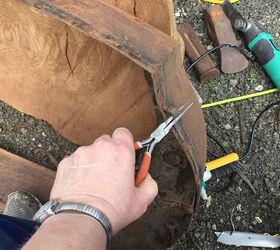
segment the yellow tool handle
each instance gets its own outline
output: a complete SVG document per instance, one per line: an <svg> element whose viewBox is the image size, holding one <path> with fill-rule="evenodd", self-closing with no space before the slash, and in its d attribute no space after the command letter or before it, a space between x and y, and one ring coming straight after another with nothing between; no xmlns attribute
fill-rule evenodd
<svg viewBox="0 0 280 250"><path fill-rule="evenodd" d="M238 154L234 153L231 153L227 155L214 160L206 163L206 166L209 171L211 171L215 169L219 168L231 163L235 162L239 160L239 158Z"/></svg>
<svg viewBox="0 0 280 250"><path fill-rule="evenodd" d="M214 4L223 4L224 2L224 0L204 0L202 1ZM231 3L236 3L240 0L230 0Z"/></svg>

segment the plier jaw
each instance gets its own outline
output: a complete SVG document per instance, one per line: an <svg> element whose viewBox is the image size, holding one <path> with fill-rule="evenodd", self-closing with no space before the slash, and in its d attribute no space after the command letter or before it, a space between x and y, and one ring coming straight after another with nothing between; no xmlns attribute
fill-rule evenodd
<svg viewBox="0 0 280 250"><path fill-rule="evenodd" d="M160 142L170 131L171 129L177 121L181 119L181 118L192 105L194 103L190 103L190 101L188 101L182 106L181 106L175 114L171 116L157 127L150 135L147 139L140 141L135 143L135 151L145 148L145 152L137 174L136 176L135 185L139 186L146 177L148 173L151 162L151 155L154 148L156 144Z"/></svg>

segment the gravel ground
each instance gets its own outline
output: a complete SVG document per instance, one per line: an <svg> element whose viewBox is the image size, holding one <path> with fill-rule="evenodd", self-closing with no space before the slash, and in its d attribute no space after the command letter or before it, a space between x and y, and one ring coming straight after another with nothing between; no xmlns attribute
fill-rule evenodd
<svg viewBox="0 0 280 250"><path fill-rule="evenodd" d="M234 185L224 192L218 193L211 193L211 203L207 208L206 203L202 201L192 224L191 232L187 233L179 240L174 249L234 249L238 247L230 247L216 243L216 237L213 231L230 231L234 228L238 231L243 231L274 234L279 233L280 223L280 170L278 166L279 160L279 108L275 107L262 118L256 133L256 138L251 156L259 155L249 166L250 160L244 163L248 165L245 172L247 177L251 180L257 192L253 194L244 181L240 186ZM279 99L279 93L250 100L204 110L205 117L207 124L207 130L217 138L229 152L238 152L241 156L245 152L248 134L253 123L259 113L269 104ZM217 80L201 85L197 80L195 73L190 76L192 81L205 103L255 92L261 89L268 89L274 87L258 64L251 62L249 68L240 73L220 76ZM254 0L256 1L242 0L237 6L238 10L246 17L257 19L264 25L280 44L279 30L280 24L280 1ZM201 38L205 46L209 48L213 46L208 37L202 18L203 12L210 6L202 1L192 0L187 1L177 0L177 22L182 22L186 19L191 23ZM223 155L219 148L209 140L208 145L210 150L219 155ZM226 175L220 179L218 184L216 179L211 180L209 185L214 186L229 181ZM241 118L245 124L244 131L246 135L244 142L241 137L240 122ZM215 54L211 57L216 61ZM237 111L241 110L241 114Z"/></svg>
<svg viewBox="0 0 280 250"><path fill-rule="evenodd" d="M276 107L263 117L258 128L252 155L259 155L246 170L246 175L252 182L257 192L253 194L246 184L242 183L240 186L234 185L224 192L218 193L210 193L212 203L208 206L202 201L193 221L191 230L182 236L173 249L236 249L232 247L228 247L216 243L215 231L230 231L234 225L235 230L274 234L279 233L280 223L280 170L278 166L279 158L279 121L280 109ZM4 103L0 103L0 147L55 170L56 162L74 151L77 147L56 133L51 126L46 123L16 111ZM204 110L208 131L218 138L229 152L237 152L242 155L248 142L241 140L240 119L244 119L246 136L248 134L251 126L258 114L270 103L279 99L279 93L246 101L222 106ZM260 88L267 89L273 87L269 80L260 67L255 63L250 63L250 67L243 72L236 74L219 76L219 79L205 84L200 84L197 80L195 73L190 74L192 81L205 103L254 92ZM261 22L274 36L280 45L279 29L280 19L279 0L270 1L262 0L251 1L247 0L242 0L238 6L239 11L246 17L253 17ZM207 36L204 24L201 18L204 10L210 5L197 0L177 0L177 22L182 22L186 19L190 22L198 33L207 48L213 46ZM219 180L215 179L211 180L209 186L216 186L227 181L229 177L225 176ZM209 149L218 155L222 155L221 150L209 140ZM241 117L238 110L242 110ZM214 54L212 58L216 59Z"/></svg>

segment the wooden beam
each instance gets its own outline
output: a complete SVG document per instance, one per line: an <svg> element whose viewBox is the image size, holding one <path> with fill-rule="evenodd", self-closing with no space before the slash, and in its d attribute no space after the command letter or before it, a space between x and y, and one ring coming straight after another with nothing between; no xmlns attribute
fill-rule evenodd
<svg viewBox="0 0 280 250"><path fill-rule="evenodd" d="M113 6L101 0L89 0L79 1L78 5L76 0L47 0L43 1L35 0L21 0L38 10L64 22L70 26L74 27L118 51L148 71L153 72L157 67L162 65L171 54L178 44L169 36L156 28Z"/></svg>
<svg viewBox="0 0 280 250"><path fill-rule="evenodd" d="M20 190L29 192L36 196L41 202L45 202L49 200L49 196L55 177L55 172L48 169L4 150L0 148L0 197L5 201L9 193Z"/></svg>

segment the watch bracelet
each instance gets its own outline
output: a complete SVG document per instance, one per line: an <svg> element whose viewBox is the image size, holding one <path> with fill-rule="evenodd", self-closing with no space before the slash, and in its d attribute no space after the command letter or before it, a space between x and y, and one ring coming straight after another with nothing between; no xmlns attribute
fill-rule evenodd
<svg viewBox="0 0 280 250"><path fill-rule="evenodd" d="M58 203L55 210L56 213L60 213L66 211L71 211L81 213L85 215L87 215L93 218L99 222L102 226L104 229L107 236L107 245L108 247L112 240L112 229L111 224L109 220L105 214L98 209L85 204L70 202L58 202Z"/></svg>
<svg viewBox="0 0 280 250"><path fill-rule="evenodd" d="M54 210L54 214L52 215L58 214L64 212L68 212L70 211L74 213L81 214L89 216L93 218L101 224L105 231L107 238L107 243L106 241L107 247L108 247L112 240L112 229L110 221L104 213L98 209L85 204L73 202L55 201L51 201L49 202L54 202L53 206L52 206Z"/></svg>

